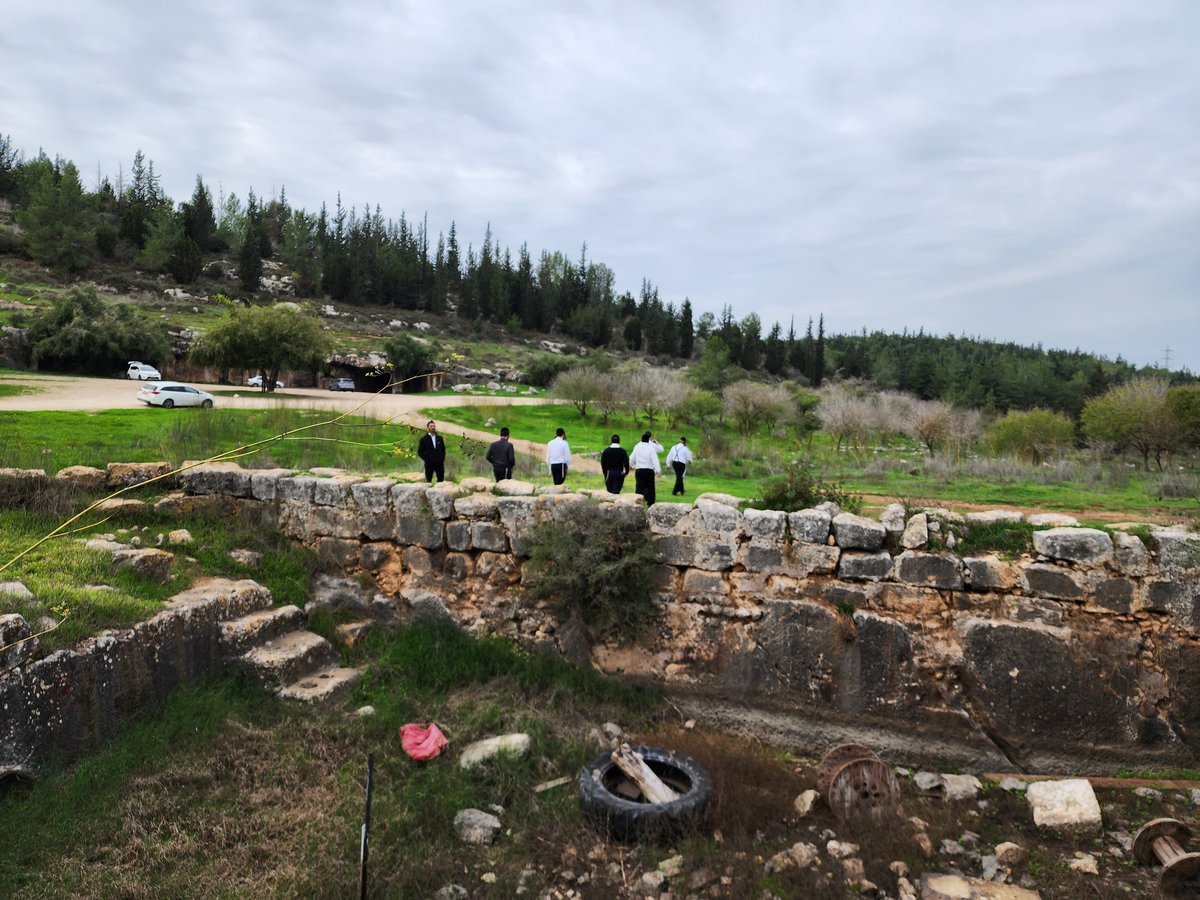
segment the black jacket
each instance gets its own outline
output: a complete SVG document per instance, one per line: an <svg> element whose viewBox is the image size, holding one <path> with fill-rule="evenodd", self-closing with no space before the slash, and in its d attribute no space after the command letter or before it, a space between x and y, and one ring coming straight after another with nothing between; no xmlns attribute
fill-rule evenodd
<svg viewBox="0 0 1200 900"><path fill-rule="evenodd" d="M515 451L511 441L500 439L490 445L486 455L486 461L494 466L511 469L515 466Z"/></svg>
<svg viewBox="0 0 1200 900"><path fill-rule="evenodd" d="M609 471L620 470L623 475L627 475L629 471L629 459L627 451L621 447L608 446L602 453L600 457L600 463L603 473L607 474Z"/></svg>
<svg viewBox="0 0 1200 900"><path fill-rule="evenodd" d="M444 462L446 454L445 438L439 436L435 446L432 435L427 433L420 438L416 455L429 465L437 465Z"/></svg>

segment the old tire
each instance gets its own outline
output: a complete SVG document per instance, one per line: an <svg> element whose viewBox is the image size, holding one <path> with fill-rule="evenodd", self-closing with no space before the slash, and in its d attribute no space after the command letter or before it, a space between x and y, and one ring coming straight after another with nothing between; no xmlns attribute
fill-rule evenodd
<svg viewBox="0 0 1200 900"><path fill-rule="evenodd" d="M174 404L173 400L169 399L165 399L161 405L165 409L169 409L173 408Z"/></svg>
<svg viewBox="0 0 1200 900"><path fill-rule="evenodd" d="M201 407L205 409L209 409L213 407L213 401L206 399L201 402Z"/></svg>
<svg viewBox="0 0 1200 900"><path fill-rule="evenodd" d="M617 788L631 783L606 753L591 761L582 771L579 780L581 806L585 817L618 841L631 842L641 839L667 839L701 826L713 793L712 780L705 768L695 760L670 750L642 746L635 749L653 771L667 784L682 796L668 803L654 804L627 798L615 792Z"/></svg>

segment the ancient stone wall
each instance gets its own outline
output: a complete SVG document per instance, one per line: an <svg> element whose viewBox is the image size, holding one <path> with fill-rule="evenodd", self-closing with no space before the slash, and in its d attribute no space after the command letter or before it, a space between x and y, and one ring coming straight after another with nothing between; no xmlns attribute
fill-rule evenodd
<svg viewBox="0 0 1200 900"><path fill-rule="evenodd" d="M793 512L738 510L735 499L712 494L692 504L660 503L646 510L637 495L577 494L481 479L435 486L330 473L302 474L221 465L197 467L181 476L185 494L162 501L162 507L215 503L258 518L305 542L343 570L366 573L401 614L444 614L467 628L554 648L606 671L651 676L665 683L687 707L773 733L803 747L824 748L843 737L866 736L879 747L920 742L933 758L1031 770L1107 770L1127 765L1194 764L1200 742L1200 535L1179 528L1089 529L1063 517L1031 516L1035 531L1035 554L1009 560L993 554L957 555L953 549L973 525L1022 516L1008 510L962 518L945 510L906 511L892 506L876 521L830 507ZM637 645L592 642L557 619L550 607L527 600L521 584L532 528L580 503L602 503L616 515L643 516L659 558L658 583L663 615L657 633Z"/></svg>

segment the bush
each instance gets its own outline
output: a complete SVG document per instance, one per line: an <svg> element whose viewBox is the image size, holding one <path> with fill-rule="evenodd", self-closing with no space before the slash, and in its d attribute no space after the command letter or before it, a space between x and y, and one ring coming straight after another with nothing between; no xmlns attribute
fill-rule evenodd
<svg viewBox="0 0 1200 900"><path fill-rule="evenodd" d="M542 387L549 387L556 375L567 370L576 364L576 360L569 357L550 354L541 354L530 362L526 368L526 374L530 384Z"/></svg>
<svg viewBox="0 0 1200 900"><path fill-rule="evenodd" d="M539 523L530 534L531 554L524 569L533 598L552 600L559 611L569 616L578 615L594 636L634 638L657 617L652 571L657 561L645 519L629 517L628 511L607 510L593 504L579 504L563 511L558 520Z"/></svg>
<svg viewBox="0 0 1200 900"><path fill-rule="evenodd" d="M996 454L1011 454L1036 464L1055 456L1072 445L1074 438L1074 426L1070 419L1062 413L1037 408L1027 411L1011 411L992 425L986 440Z"/></svg>
<svg viewBox="0 0 1200 900"><path fill-rule="evenodd" d="M762 496L752 501L750 505L755 508L785 511L792 511L813 508L824 502L833 502L843 510L857 514L862 510L862 499L836 485L823 482L804 469L793 466L781 477L768 482L764 488Z"/></svg>

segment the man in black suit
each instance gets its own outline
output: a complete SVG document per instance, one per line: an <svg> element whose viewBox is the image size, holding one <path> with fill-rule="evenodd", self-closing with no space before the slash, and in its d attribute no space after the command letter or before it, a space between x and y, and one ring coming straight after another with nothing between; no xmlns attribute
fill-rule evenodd
<svg viewBox="0 0 1200 900"><path fill-rule="evenodd" d="M509 441L509 430L506 426L499 431L500 438L491 444L485 459L492 464L495 480L498 481L512 478L515 464L515 453L513 445Z"/></svg>
<svg viewBox="0 0 1200 900"><path fill-rule="evenodd" d="M424 463L426 481L432 484L435 477L439 483L445 481L444 466L446 452L445 441L438 436L435 422L431 420L427 422L427 434L422 437L419 442L417 452L418 456Z"/></svg>
<svg viewBox="0 0 1200 900"><path fill-rule="evenodd" d="M630 471L628 454L620 445L619 435L614 434L611 438L611 445L603 451L600 457L600 463L607 491L612 494L619 494L622 488L624 480Z"/></svg>

